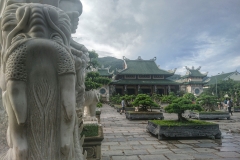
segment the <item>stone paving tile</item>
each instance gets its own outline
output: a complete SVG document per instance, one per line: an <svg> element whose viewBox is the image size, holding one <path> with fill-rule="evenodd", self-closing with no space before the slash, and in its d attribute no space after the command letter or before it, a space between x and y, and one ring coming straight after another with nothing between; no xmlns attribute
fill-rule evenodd
<svg viewBox="0 0 240 160"><path fill-rule="evenodd" d="M125 139L129 140L127 141L141 141L141 142L145 140L147 140L143 137L130 137Z"/></svg>
<svg viewBox="0 0 240 160"><path fill-rule="evenodd" d="M143 160L169 160L163 155L139 155L140 159Z"/></svg>
<svg viewBox="0 0 240 160"><path fill-rule="evenodd" d="M119 142L128 141L124 138L107 138L109 139L104 139L104 141L111 142Z"/></svg>
<svg viewBox="0 0 240 160"><path fill-rule="evenodd" d="M157 141L140 141L140 143L144 145L147 144L162 144Z"/></svg>
<svg viewBox="0 0 240 160"><path fill-rule="evenodd" d="M196 153L197 151L190 148L185 148L181 149L170 149L175 153Z"/></svg>
<svg viewBox="0 0 240 160"><path fill-rule="evenodd" d="M112 156L112 160L138 160L140 159L136 156Z"/></svg>
<svg viewBox="0 0 240 160"><path fill-rule="evenodd" d="M176 147L181 148L192 148L193 146L185 144L174 144Z"/></svg>
<svg viewBox="0 0 240 160"><path fill-rule="evenodd" d="M226 152L235 151L240 151L240 147L214 147L220 151Z"/></svg>
<svg viewBox="0 0 240 160"><path fill-rule="evenodd" d="M119 150L128 149L132 149L132 147L128 145L113 145L109 147L111 148L109 149L114 150Z"/></svg>
<svg viewBox="0 0 240 160"><path fill-rule="evenodd" d="M121 145L137 145L141 144L137 141L129 141L125 142L120 142Z"/></svg>
<svg viewBox="0 0 240 160"><path fill-rule="evenodd" d="M111 160L109 156L102 156L102 159L100 160Z"/></svg>
<svg viewBox="0 0 240 160"><path fill-rule="evenodd" d="M220 146L214 143L200 143L195 145L198 145L196 146L203 147L216 147Z"/></svg>
<svg viewBox="0 0 240 160"><path fill-rule="evenodd" d="M221 157L226 158L239 158L240 160L240 154L236 152L216 152L214 153Z"/></svg>
<svg viewBox="0 0 240 160"><path fill-rule="evenodd" d="M156 154L154 155L159 154L173 153L170 149L150 149L147 151L151 154Z"/></svg>
<svg viewBox="0 0 240 160"><path fill-rule="evenodd" d="M178 147L172 144L167 144L166 146L170 149L178 149Z"/></svg>
<svg viewBox="0 0 240 160"><path fill-rule="evenodd" d="M163 145L159 144L160 145L153 145L154 148L159 149L168 148L168 146L167 145Z"/></svg>
<svg viewBox="0 0 240 160"><path fill-rule="evenodd" d="M119 142L103 142L102 145L119 145Z"/></svg>
<svg viewBox="0 0 240 160"><path fill-rule="evenodd" d="M222 143L222 146L225 147L231 147L229 146L234 147L240 146L238 144L230 143Z"/></svg>
<svg viewBox="0 0 240 160"><path fill-rule="evenodd" d="M156 149L152 146L154 145L132 145L133 149L139 150L140 149Z"/></svg>
<svg viewBox="0 0 240 160"><path fill-rule="evenodd" d="M195 143L193 144L197 143L201 143L199 141L195 140L178 140L179 142L187 144L190 144Z"/></svg>
<svg viewBox="0 0 240 160"><path fill-rule="evenodd" d="M124 150L125 155L147 155L150 153L146 150L140 149L142 150Z"/></svg>
<svg viewBox="0 0 240 160"><path fill-rule="evenodd" d="M159 140L155 137L145 137L145 139L150 141L154 141Z"/></svg>
<svg viewBox="0 0 240 160"><path fill-rule="evenodd" d="M182 159L186 160L191 159L212 159L221 160L225 159L230 160L240 159L238 156L240 154L240 150L238 151L240 147L240 134L228 133L228 130L222 131L223 138L215 140L209 139L191 139L169 140L163 140L159 141L156 136L151 135L146 129L147 124L147 120L141 121L130 121L126 119L124 115L121 115L114 109L105 105L102 107L101 121L105 138L102 143L102 160L116 160L120 159L147 160L157 160L161 159L166 160ZM165 119L174 119L175 114L170 114L164 113ZM227 120L222 122L221 126L229 125ZM232 155L230 154L235 153Z"/></svg>
<svg viewBox="0 0 240 160"><path fill-rule="evenodd" d="M210 139L201 139L197 141L200 141L198 142L205 143L215 143L215 141Z"/></svg>
<svg viewBox="0 0 240 160"><path fill-rule="evenodd" d="M192 148L198 152L218 152L218 150L210 148Z"/></svg>
<svg viewBox="0 0 240 160"><path fill-rule="evenodd" d="M101 148L102 151L106 151L110 149L108 145L102 145Z"/></svg>
<svg viewBox="0 0 240 160"><path fill-rule="evenodd" d="M195 159L192 155L184 154L173 154L175 153L169 154L170 153L164 155L171 160L194 160Z"/></svg>
<svg viewBox="0 0 240 160"><path fill-rule="evenodd" d="M195 158L201 160L211 159L215 159L220 158L220 157L213 153L203 153L205 154L201 153L188 153L191 155Z"/></svg>
<svg viewBox="0 0 240 160"><path fill-rule="evenodd" d="M120 155L124 155L122 151L120 150L113 150L109 151L102 151L102 156L107 156Z"/></svg>

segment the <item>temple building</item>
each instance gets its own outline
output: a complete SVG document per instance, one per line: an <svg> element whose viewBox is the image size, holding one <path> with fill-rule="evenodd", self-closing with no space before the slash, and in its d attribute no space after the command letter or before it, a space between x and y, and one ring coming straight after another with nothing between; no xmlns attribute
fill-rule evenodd
<svg viewBox="0 0 240 160"><path fill-rule="evenodd" d="M127 59L126 57L123 57L124 62L123 65L123 70L117 70L115 74L114 79L110 84L112 90L119 94L123 95L124 94L134 94L136 95L140 93L150 94L157 93L163 95L163 94L167 94L171 91L176 92L179 90L179 83L166 79L171 76L175 73L176 69L172 71L168 71L160 69L157 65L155 61L156 61L156 57L152 59L148 60L143 60L139 55L138 59L134 60Z"/></svg>
<svg viewBox="0 0 240 160"><path fill-rule="evenodd" d="M189 69L186 65L186 70L187 70L185 75L180 78L177 82L181 83L180 88L180 90L185 91L187 93L191 93L197 96L198 95L200 95L203 91L203 86L207 83L205 82L204 81L205 76L206 77L208 73L201 73L200 71L201 67L199 67L195 69L194 67L190 68Z"/></svg>
<svg viewBox="0 0 240 160"><path fill-rule="evenodd" d="M223 73L223 72L218 74L214 76L209 77L204 81L206 82L204 86L207 88L208 87L211 85L215 85L221 81L225 81L229 79L232 79L234 81L240 82L240 74L237 70L232 72L227 73Z"/></svg>

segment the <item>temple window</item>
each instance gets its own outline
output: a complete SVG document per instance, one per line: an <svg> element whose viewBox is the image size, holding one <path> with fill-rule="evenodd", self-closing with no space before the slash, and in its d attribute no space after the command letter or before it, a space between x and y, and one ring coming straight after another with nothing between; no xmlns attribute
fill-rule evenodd
<svg viewBox="0 0 240 160"><path fill-rule="evenodd" d="M136 75L125 75L125 79L136 79Z"/></svg>
<svg viewBox="0 0 240 160"><path fill-rule="evenodd" d="M138 75L138 78L141 79L150 79L152 77L149 75Z"/></svg>
<svg viewBox="0 0 240 160"><path fill-rule="evenodd" d="M164 79L164 76L162 75L155 75L154 74L153 79Z"/></svg>

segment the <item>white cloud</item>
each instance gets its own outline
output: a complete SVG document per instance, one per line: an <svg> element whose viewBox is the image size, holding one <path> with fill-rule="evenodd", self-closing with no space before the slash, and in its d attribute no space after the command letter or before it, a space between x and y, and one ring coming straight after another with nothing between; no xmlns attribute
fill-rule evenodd
<svg viewBox="0 0 240 160"><path fill-rule="evenodd" d="M239 60L240 45L240 23L239 19L240 11L239 9L240 5L240 0L211 0L207 1L197 0L193 1L185 0L168 1L162 0L94 0L81 0L83 4L83 13L80 18L79 27L74 37L78 37L80 43L84 44L87 48L101 51L102 56L106 55L121 58L124 56L131 59L136 59L139 55L144 59L150 59L157 56L156 63L160 65L162 69L169 69L178 68L178 72L185 72L182 66L202 66L202 71L208 71L213 75L222 71L227 72L233 71L237 69L240 70L240 65L237 61ZM223 62L229 62L228 66Z"/></svg>

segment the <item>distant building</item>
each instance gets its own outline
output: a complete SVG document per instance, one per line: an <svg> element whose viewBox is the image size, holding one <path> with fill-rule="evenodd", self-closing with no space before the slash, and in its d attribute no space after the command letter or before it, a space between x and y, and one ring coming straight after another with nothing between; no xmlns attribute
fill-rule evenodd
<svg viewBox="0 0 240 160"><path fill-rule="evenodd" d="M211 85L214 85L220 82L220 81L224 81L230 79L234 80L232 81L236 81L240 82L240 73L237 71L233 71L235 72L223 73L213 76L209 77L205 80L205 85L203 86L208 87Z"/></svg>
<svg viewBox="0 0 240 160"><path fill-rule="evenodd" d="M179 90L179 83L166 79L171 76L175 73L176 69L173 71L169 71L163 70L158 67L155 62L156 61L156 57L152 59L148 60L143 60L139 55L138 59L134 60L130 60L124 57L123 56L124 64L124 69L122 70L117 70L115 73L114 82L113 80L110 84L112 89L113 90L117 93L122 95L125 94L135 94L143 93L150 94L154 93L163 94L167 94L171 91L175 92Z"/></svg>
<svg viewBox="0 0 240 160"><path fill-rule="evenodd" d="M200 71L201 67L199 67L195 69L194 67L190 68L189 69L186 65L186 70L187 70L185 75L180 78L177 82L181 83L180 88L180 90L184 91L188 93L191 93L195 95L200 95L203 91L203 87L206 82L205 82L202 80L206 77L208 73L201 73Z"/></svg>

